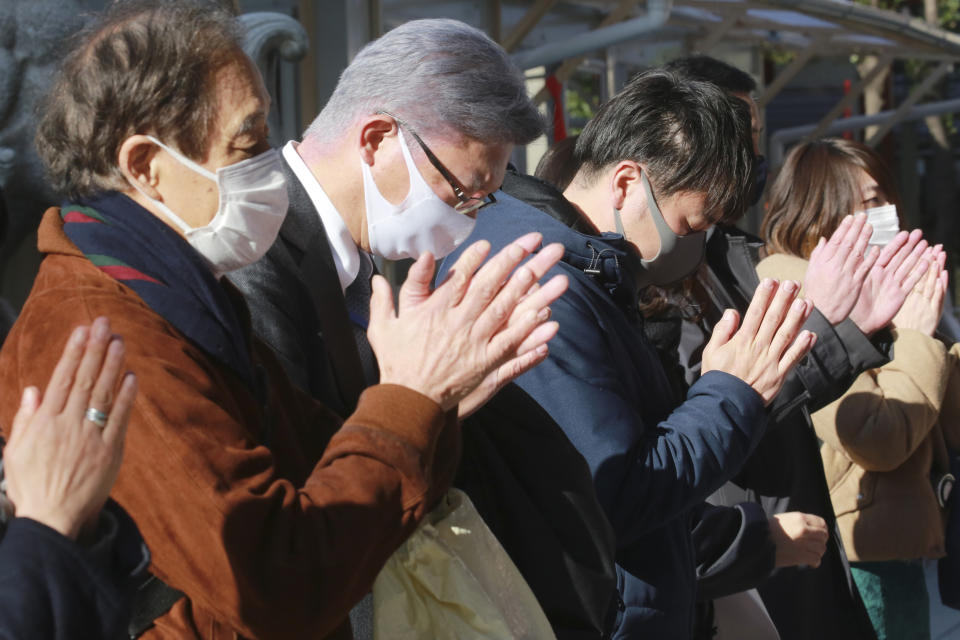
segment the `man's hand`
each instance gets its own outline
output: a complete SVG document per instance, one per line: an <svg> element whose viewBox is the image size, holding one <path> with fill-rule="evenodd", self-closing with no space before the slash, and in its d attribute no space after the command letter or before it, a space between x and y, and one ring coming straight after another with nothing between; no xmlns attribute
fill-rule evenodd
<svg viewBox="0 0 960 640"><path fill-rule="evenodd" d="M771 537L775 545L775 567L803 566L818 567L825 552L828 539L828 529L824 519L815 515L797 512L789 512L775 515L769 519Z"/></svg>
<svg viewBox="0 0 960 640"><path fill-rule="evenodd" d="M860 294L865 279L878 258L879 250L873 246L864 256L872 231L865 213L859 213L855 216L846 216L828 241L821 237L810 256L804 283L804 294L831 324L838 324L849 316Z"/></svg>
<svg viewBox="0 0 960 640"><path fill-rule="evenodd" d="M24 389L20 407L13 421L10 438L3 452L8 491L18 517L27 517L47 525L74 540L82 530L93 528L115 480L121 464L125 435L136 392L136 380L132 373L125 376L115 400L113 396L124 359L124 347L121 339L111 336L109 322L104 318L97 318L90 329L79 327L73 332L53 373L41 403L36 387ZM105 426L99 426L85 417L88 407L109 414Z"/></svg>
<svg viewBox="0 0 960 640"><path fill-rule="evenodd" d="M540 243L541 234L532 233L518 239L480 267L489 252L489 243L480 241L468 248L455 263L444 283L431 293L428 286L434 270L433 256L425 254L413 265L399 295L399 308L395 311L389 286L383 278L374 277L368 338L379 362L381 382L407 386L433 399L445 410L453 408L470 395L489 376L495 376L472 404L478 406L510 379L542 361L548 353L546 342L556 334L558 323L549 322L549 305L567 288L567 277L556 276L542 286L534 285L563 256L561 245L548 245L523 266L516 268Z"/></svg>
<svg viewBox="0 0 960 640"><path fill-rule="evenodd" d="M868 274L850 317L864 334L869 336L888 325L903 304L907 296L929 267L929 261L922 259L927 246L919 229L908 234L904 231L897 234L889 244L885 246Z"/></svg>
<svg viewBox="0 0 960 640"><path fill-rule="evenodd" d="M946 255L940 244L928 249L923 259L929 261L930 266L924 276L909 293L900 309L894 317L892 323L897 328L913 329L932 337L941 317L948 280L948 275L945 269Z"/></svg>
<svg viewBox="0 0 960 640"><path fill-rule="evenodd" d="M815 333L799 330L813 308L812 303L796 297L800 287L794 281L785 281L781 286L769 278L761 281L739 329L736 310L728 309L717 324L703 353L702 362L703 375L712 370L723 371L739 378L751 386L763 399L767 406L779 391L787 374L811 349L816 339Z"/></svg>

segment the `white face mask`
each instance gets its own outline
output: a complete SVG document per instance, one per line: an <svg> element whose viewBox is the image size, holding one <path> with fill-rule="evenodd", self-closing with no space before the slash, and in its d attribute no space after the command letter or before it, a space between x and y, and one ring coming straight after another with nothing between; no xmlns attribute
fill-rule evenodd
<svg viewBox="0 0 960 640"><path fill-rule="evenodd" d="M214 174L152 136L146 137L165 150L181 164L215 182L219 191L219 210L207 225L195 228L191 227L165 204L147 196L134 180L133 186L167 216L183 233L189 244L207 260L217 277L256 262L264 255L276 239L288 209L288 193L277 150L272 149L246 160L220 168Z"/></svg>
<svg viewBox="0 0 960 640"><path fill-rule="evenodd" d="M889 243L896 235L899 231L899 221L896 206L892 204L866 209L867 221L873 229L869 244L874 245L883 246Z"/></svg>
<svg viewBox="0 0 960 640"><path fill-rule="evenodd" d="M367 227L371 252L386 259L418 258L421 253L429 251L438 259L450 253L466 239L474 229L475 219L459 213L437 196L423 178L412 158L403 137L402 132L398 128L398 139L408 171L410 187L407 196L400 204L394 205L383 197L373 179L369 165L361 159Z"/></svg>

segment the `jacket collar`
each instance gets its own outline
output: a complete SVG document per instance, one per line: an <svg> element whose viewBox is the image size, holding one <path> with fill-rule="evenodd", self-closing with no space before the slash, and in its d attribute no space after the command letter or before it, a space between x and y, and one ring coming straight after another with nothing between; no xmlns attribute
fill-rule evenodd
<svg viewBox="0 0 960 640"><path fill-rule="evenodd" d="M640 265L640 259L635 250L621 235L613 233L598 233L591 223L553 186L536 178L511 173L509 179L504 180L503 191L544 213L552 219L548 222L538 223L536 229L542 233L544 244L556 242L562 243L566 250L562 260L571 267L582 272L598 286L608 291L620 307L631 313L636 312L639 289L637 281Z"/></svg>

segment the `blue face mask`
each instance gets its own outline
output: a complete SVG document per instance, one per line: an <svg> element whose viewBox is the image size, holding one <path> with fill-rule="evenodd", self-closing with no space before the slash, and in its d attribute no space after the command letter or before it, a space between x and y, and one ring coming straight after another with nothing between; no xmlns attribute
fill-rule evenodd
<svg viewBox="0 0 960 640"><path fill-rule="evenodd" d="M650 259L640 259L641 271L638 275L641 286L653 285L662 286L671 284L682 280L693 273L703 260L705 254L706 232L693 232L683 236L677 235L669 226L664 218L654 197L645 172L641 176L647 199L649 214L654 222L659 238L660 246L657 255ZM626 238L619 210L615 209L614 218L617 232Z"/></svg>

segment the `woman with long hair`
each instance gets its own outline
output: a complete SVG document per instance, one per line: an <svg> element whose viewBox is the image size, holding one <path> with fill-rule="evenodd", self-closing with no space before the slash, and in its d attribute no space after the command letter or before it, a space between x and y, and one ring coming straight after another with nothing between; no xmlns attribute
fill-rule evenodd
<svg viewBox="0 0 960 640"><path fill-rule="evenodd" d="M942 310L947 281L943 248L917 246L925 257L900 286L911 288L889 328L892 339L892 358L887 365L862 372L841 397L812 415L838 526L861 594L879 638L929 638L928 597L921 560L944 555L944 514L936 490L937 481L948 472L947 450L960 444L960 398L945 392L953 376L958 376L958 348L933 336ZM761 230L770 255L757 266L760 276L803 280L810 256L849 216L864 211L874 228L871 244L881 246L895 237L899 227L896 190L892 177L877 153L865 145L842 139L824 139L798 145L790 153L771 190L768 208ZM868 277L863 293L879 300L888 293L878 279Z"/></svg>

